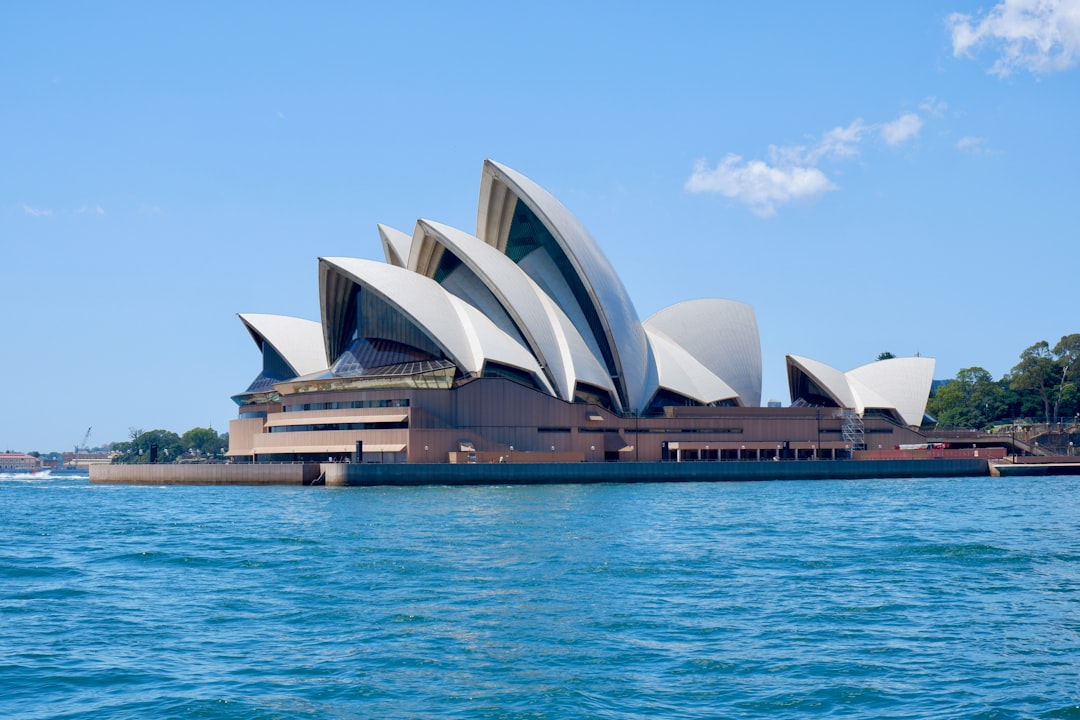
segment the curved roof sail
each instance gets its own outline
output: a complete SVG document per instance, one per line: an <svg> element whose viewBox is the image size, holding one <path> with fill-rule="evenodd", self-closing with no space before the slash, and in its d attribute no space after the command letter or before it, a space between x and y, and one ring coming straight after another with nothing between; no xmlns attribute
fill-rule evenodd
<svg viewBox="0 0 1080 720"><path fill-rule="evenodd" d="M792 402L806 395L830 398L839 408L857 409L857 401L843 372L823 363L803 357L788 355L787 360L789 387Z"/></svg>
<svg viewBox="0 0 1080 720"><path fill-rule="evenodd" d="M934 359L919 357L895 358L866 364L845 373L820 362L801 357L789 355L787 361L790 393L793 402L803 399L814 402L815 398L827 398L840 407L854 410L861 414L871 409L889 411L908 426L920 426L930 392L935 363Z"/></svg>
<svg viewBox="0 0 1080 720"><path fill-rule="evenodd" d="M385 225L379 224L377 228L387 263L399 267L407 267L409 257L411 237L405 233Z"/></svg>
<svg viewBox="0 0 1080 720"><path fill-rule="evenodd" d="M357 258L320 258L320 287L324 334L327 356L337 359L356 335L393 341L429 352L433 357L449 359L465 374L480 374L488 360L519 368L535 376L543 375L535 359L522 345L497 327L492 321L470 305L448 293L437 283L429 278L399 267ZM543 377L536 377L538 387L546 387Z"/></svg>
<svg viewBox="0 0 1080 720"><path fill-rule="evenodd" d="M761 349L757 322L752 306L737 301L715 298L705 298L678 303L655 313L644 322L645 329L651 336L659 334L681 347L706 368L736 391L742 404L748 406L760 406L762 378Z"/></svg>
<svg viewBox="0 0 1080 720"><path fill-rule="evenodd" d="M525 176L501 164L486 159L483 167L477 225L477 237L510 257L540 286L579 327L588 329L600 360L607 369L624 407L635 412L643 410L655 386L656 368L644 330L629 296L610 262L578 220L550 193Z"/></svg>
<svg viewBox="0 0 1080 720"><path fill-rule="evenodd" d="M917 357L899 357L870 363L851 370L847 374L853 381L861 383L872 388L894 408L906 424L914 426L921 426L933 380L933 375L936 362L933 358Z"/></svg>
<svg viewBox="0 0 1080 720"><path fill-rule="evenodd" d="M261 351L265 352L265 345L269 345L288 366L296 377L326 369L328 365L323 347L321 325L317 322L288 316L269 314L243 313L238 315Z"/></svg>
<svg viewBox="0 0 1080 720"><path fill-rule="evenodd" d="M661 334L655 334L646 328L652 346L658 369L658 383L660 387L696 401L702 405L706 405L731 400L741 404L737 391L706 367L683 348Z"/></svg>
<svg viewBox="0 0 1080 720"><path fill-rule="evenodd" d="M410 261L413 270L441 283L446 289L479 309L512 336L517 336L530 348L560 399L572 401L576 381L581 380L610 391L615 389L572 323L529 276L507 256L464 231L427 220L419 220L413 239L414 254Z"/></svg>

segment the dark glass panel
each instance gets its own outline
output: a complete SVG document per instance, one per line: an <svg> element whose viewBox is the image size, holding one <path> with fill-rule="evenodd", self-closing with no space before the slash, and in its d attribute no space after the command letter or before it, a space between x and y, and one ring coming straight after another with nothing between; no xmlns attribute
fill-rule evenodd
<svg viewBox="0 0 1080 720"><path fill-rule="evenodd" d="M342 354L332 368L333 375L337 377L354 377L368 374L369 369L413 363L436 361L438 359L419 349L389 340L362 338L356 338Z"/></svg>

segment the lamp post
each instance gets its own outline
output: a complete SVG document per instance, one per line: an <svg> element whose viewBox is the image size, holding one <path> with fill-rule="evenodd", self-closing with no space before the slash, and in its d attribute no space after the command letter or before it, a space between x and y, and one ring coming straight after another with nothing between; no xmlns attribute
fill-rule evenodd
<svg viewBox="0 0 1080 720"><path fill-rule="evenodd" d="M429 463L428 462L428 455L429 447L428 445L424 445L425 459L425 464Z"/></svg>
<svg viewBox="0 0 1080 720"><path fill-rule="evenodd" d="M821 444L821 411L819 407L816 411L816 426L817 440L817 444Z"/></svg>

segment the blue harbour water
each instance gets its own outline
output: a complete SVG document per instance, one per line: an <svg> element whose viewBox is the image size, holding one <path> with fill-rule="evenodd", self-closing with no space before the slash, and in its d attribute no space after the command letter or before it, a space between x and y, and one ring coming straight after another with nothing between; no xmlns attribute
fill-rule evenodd
<svg viewBox="0 0 1080 720"><path fill-rule="evenodd" d="M0 478L0 718L1080 718L1080 477L671 484L385 488L305 488L92 486L84 479Z"/></svg>

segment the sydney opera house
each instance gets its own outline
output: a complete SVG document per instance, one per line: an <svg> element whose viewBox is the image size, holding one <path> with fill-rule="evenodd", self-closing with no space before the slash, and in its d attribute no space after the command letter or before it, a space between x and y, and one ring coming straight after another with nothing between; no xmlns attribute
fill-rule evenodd
<svg viewBox="0 0 1080 720"><path fill-rule="evenodd" d="M318 260L320 321L261 314L239 315L262 355L262 370L246 390L235 397L240 416L230 424L230 455L235 462L340 460L389 463L544 462L617 462L651 460L795 459L846 457L854 450L917 442L934 369L929 358L893 358L843 372L804 357L787 356L791 407L760 407L763 364L754 309L737 301L713 298L682 301L641 320L626 290L598 243L556 198L524 175L489 159L483 165L475 234L422 218L410 234L384 226L377 227L386 262L327 256Z"/></svg>

